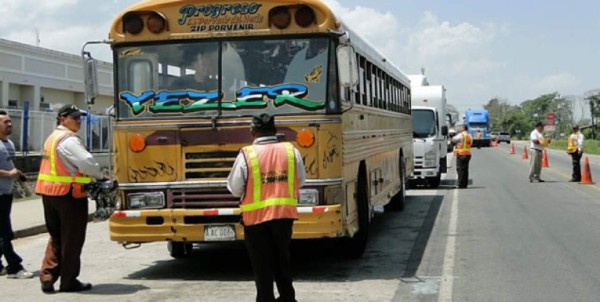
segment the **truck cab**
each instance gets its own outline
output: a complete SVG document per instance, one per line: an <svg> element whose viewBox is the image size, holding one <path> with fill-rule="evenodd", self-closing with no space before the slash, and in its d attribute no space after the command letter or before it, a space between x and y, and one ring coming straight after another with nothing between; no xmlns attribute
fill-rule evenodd
<svg viewBox="0 0 600 302"><path fill-rule="evenodd" d="M419 82L413 83L411 77L411 99L412 103L411 107L413 119L413 138L414 160L415 167L414 172L409 176L412 184L424 182L431 187L438 187L441 181L441 174L447 172L447 143L448 127L446 123L446 106L445 89L442 85L428 86L420 86Z"/></svg>

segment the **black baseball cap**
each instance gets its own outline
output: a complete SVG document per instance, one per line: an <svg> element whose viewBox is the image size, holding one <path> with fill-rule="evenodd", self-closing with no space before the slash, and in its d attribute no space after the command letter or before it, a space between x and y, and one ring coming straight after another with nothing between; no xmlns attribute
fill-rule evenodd
<svg viewBox="0 0 600 302"><path fill-rule="evenodd" d="M81 115L86 116L87 114L85 111L81 110L74 105L65 105L59 109L57 117L65 117L70 115L71 116L76 117L83 116Z"/></svg>
<svg viewBox="0 0 600 302"><path fill-rule="evenodd" d="M261 114L253 117L252 122L252 126L251 124L252 129L259 131L276 131L274 116L271 115L266 113Z"/></svg>

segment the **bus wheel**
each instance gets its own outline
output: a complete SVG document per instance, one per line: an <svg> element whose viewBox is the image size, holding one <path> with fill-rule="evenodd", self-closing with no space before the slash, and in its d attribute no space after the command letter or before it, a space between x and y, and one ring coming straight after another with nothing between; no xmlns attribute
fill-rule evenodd
<svg viewBox="0 0 600 302"><path fill-rule="evenodd" d="M368 191L366 177L366 173L362 168L359 174L356 191L357 195L356 199L357 207L359 228L352 238L348 239L343 247L343 251L348 257L359 258L365 251L368 239L369 217L369 208Z"/></svg>
<svg viewBox="0 0 600 302"><path fill-rule="evenodd" d="M404 160L402 156L400 159L400 177L401 187L399 192L394 196L392 198L389 203L385 206L385 210L392 211L403 211L406 199L407 181L406 177L406 173L404 165ZM409 186L412 182L412 186L414 187L414 182L409 181Z"/></svg>
<svg viewBox="0 0 600 302"><path fill-rule="evenodd" d="M168 244L168 249L171 256L171 257L176 258L185 258L190 256L191 255L193 246L192 243L183 242L179 242L169 241Z"/></svg>

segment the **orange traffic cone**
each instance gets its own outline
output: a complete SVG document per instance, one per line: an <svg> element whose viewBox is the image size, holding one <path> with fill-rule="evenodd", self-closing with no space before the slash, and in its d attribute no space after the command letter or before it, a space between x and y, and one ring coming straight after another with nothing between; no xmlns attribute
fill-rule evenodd
<svg viewBox="0 0 600 302"><path fill-rule="evenodd" d="M582 173L582 177L580 183L583 184L593 184L591 172L589 164L589 161L587 155L584 162L584 168Z"/></svg>
<svg viewBox="0 0 600 302"><path fill-rule="evenodd" d="M528 155L526 146L524 146L523 150L522 159L528 159Z"/></svg>
<svg viewBox="0 0 600 302"><path fill-rule="evenodd" d="M543 152L542 163L542 167L549 167L547 155L547 152L545 148Z"/></svg>
<svg viewBox="0 0 600 302"><path fill-rule="evenodd" d="M515 152L514 143L512 143L510 147L509 154L515 154Z"/></svg>

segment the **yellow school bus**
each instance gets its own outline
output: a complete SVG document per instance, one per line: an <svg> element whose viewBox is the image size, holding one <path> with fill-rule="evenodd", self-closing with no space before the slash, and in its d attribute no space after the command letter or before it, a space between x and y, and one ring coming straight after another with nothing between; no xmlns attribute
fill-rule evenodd
<svg viewBox="0 0 600 302"><path fill-rule="evenodd" d="M292 142L303 156L307 177L298 202L299 219L294 223L293 238L341 238L349 255L360 256L365 249L369 224L375 212L383 209L402 210L405 197L405 183L413 168L412 135L409 80L399 69L341 22L328 7L318 0L228 1L147 0L127 8L113 20L108 41L113 51L115 89L113 147L114 178L119 181L119 204L109 220L110 238L126 246L165 240L173 257L181 257L189 254L194 243L217 241L242 240L244 235L240 220L239 199L232 196L226 188L226 179L240 148L253 142L249 130L252 116L265 112L275 115L279 140Z"/></svg>

